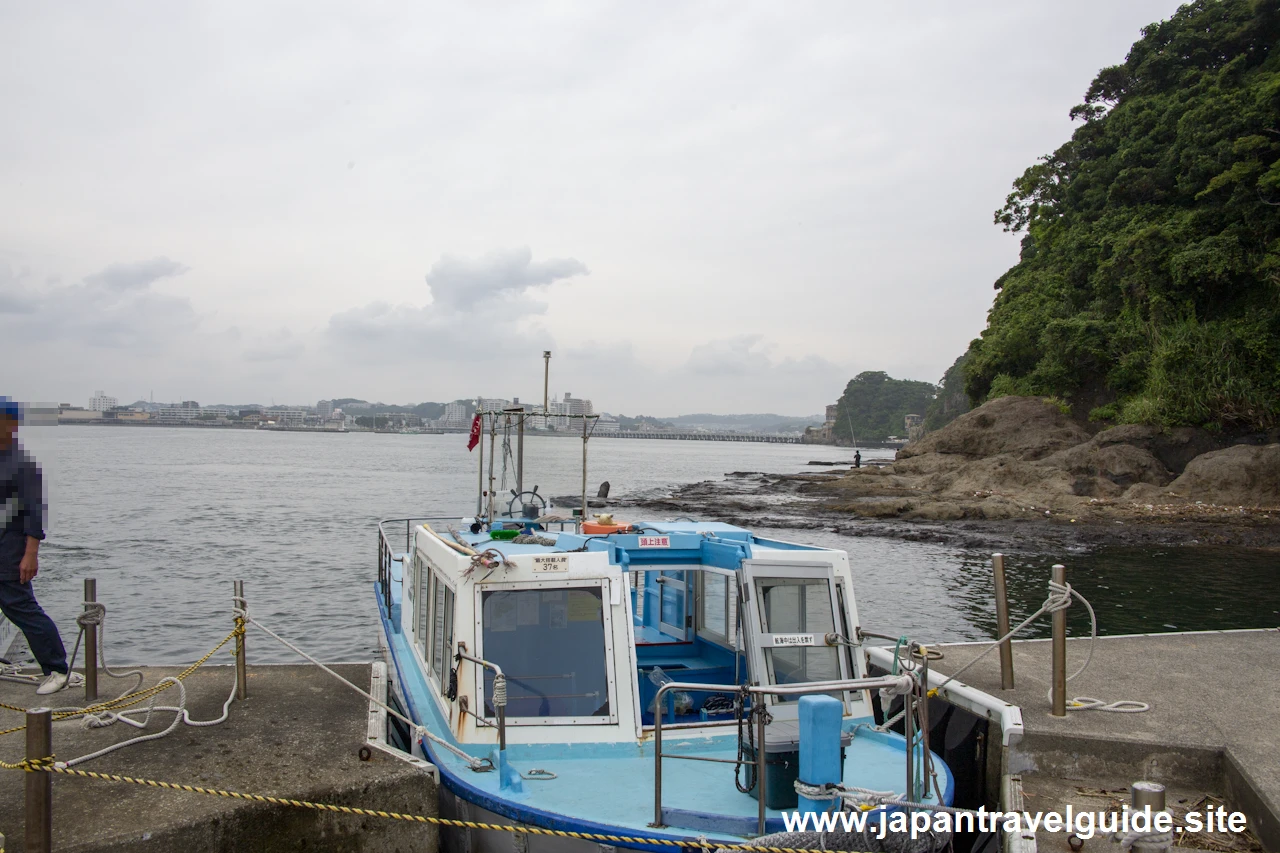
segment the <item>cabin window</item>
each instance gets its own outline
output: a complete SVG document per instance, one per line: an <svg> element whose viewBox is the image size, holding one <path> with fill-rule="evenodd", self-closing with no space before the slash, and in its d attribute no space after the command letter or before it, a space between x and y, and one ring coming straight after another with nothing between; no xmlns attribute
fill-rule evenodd
<svg viewBox="0 0 1280 853"><path fill-rule="evenodd" d="M835 630L829 580L825 578L771 578L756 578L756 588L762 628L768 634L824 634ZM780 685L808 682L838 680L841 675L837 648L827 646L798 646L782 648L764 648L765 661L772 677L772 683ZM798 697L780 697L780 701L793 701Z"/></svg>
<svg viewBox="0 0 1280 853"><path fill-rule="evenodd" d="M428 642L429 617L431 601L430 588L431 573L428 566L424 560L416 559L415 596L415 638L417 646L424 659L429 661Z"/></svg>
<svg viewBox="0 0 1280 853"><path fill-rule="evenodd" d="M435 583L435 596L432 661L432 670L438 680L442 682L443 673L448 671L447 659L452 649L452 625L454 593L436 578Z"/></svg>
<svg viewBox="0 0 1280 853"><path fill-rule="evenodd" d="M481 609L483 657L501 667L507 679L506 719L549 720L559 718L611 717L609 680L602 587L550 588L482 591ZM485 670L485 716L494 716L492 701L493 672Z"/></svg>
<svg viewBox="0 0 1280 853"><path fill-rule="evenodd" d="M701 571L698 580L698 614L699 634L707 640L736 649L737 601L736 580L730 575Z"/></svg>

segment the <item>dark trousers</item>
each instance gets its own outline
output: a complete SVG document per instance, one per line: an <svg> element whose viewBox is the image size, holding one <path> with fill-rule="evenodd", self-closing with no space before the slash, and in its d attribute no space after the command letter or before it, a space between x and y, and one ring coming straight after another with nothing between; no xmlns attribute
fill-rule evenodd
<svg viewBox="0 0 1280 853"><path fill-rule="evenodd" d="M56 625L47 615L36 600L31 582L21 583L15 580L0 580L0 609L6 618L23 632L30 648L45 675L54 671L64 673L68 670L65 649Z"/></svg>

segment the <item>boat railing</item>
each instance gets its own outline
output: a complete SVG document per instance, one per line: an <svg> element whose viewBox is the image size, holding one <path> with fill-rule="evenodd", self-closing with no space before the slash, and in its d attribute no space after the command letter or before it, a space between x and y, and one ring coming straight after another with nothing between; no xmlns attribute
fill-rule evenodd
<svg viewBox="0 0 1280 853"><path fill-rule="evenodd" d="M398 526L404 524L404 547L402 553L409 553L412 549L412 531L415 523L430 522L457 522L458 518L454 516L422 516L379 520L378 525L378 581L385 608L390 615L392 603L392 576L391 569L394 556L398 549L392 546L393 539L398 543L400 534Z"/></svg>
<svg viewBox="0 0 1280 853"><path fill-rule="evenodd" d="M656 828L664 826L662 802L662 722L664 714L664 694L670 690L712 693L744 693L749 696L798 696L823 693L866 690L898 687L901 680L899 676L882 677L816 682L786 685L718 685L699 683L667 682L660 687L655 695L654 735L655 770L654 821L651 825ZM762 723L756 726L755 760L728 759L678 754L667 755L666 758L754 766L758 803L758 835L764 835L766 831L766 777L767 773L766 748L766 726Z"/></svg>
<svg viewBox="0 0 1280 853"><path fill-rule="evenodd" d="M495 673L493 696L497 725L500 751L505 751L506 745L505 714L506 698L505 675L498 664L467 654L460 646L456 653L458 659L469 661ZM470 712L483 723L489 725L482 715ZM477 689L477 705L480 704L481 691Z"/></svg>

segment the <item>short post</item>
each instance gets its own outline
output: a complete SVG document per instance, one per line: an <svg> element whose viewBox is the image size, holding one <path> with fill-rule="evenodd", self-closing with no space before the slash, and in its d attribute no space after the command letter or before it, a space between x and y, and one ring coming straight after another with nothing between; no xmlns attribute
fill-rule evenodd
<svg viewBox="0 0 1280 853"><path fill-rule="evenodd" d="M243 631L245 625L242 619L237 618L237 626L242 629L236 636L235 656L236 660L236 700L244 700L247 696L247 677L245 653L245 637ZM246 603L244 597L244 585L242 580L235 580L234 585L234 599L236 608L241 610L246 609Z"/></svg>
<svg viewBox="0 0 1280 853"><path fill-rule="evenodd" d="M1136 811L1141 811L1149 807L1153 814L1165 810L1166 806L1166 793L1164 785L1155 782L1145 781L1136 781L1131 786L1131 800L1132 808Z"/></svg>
<svg viewBox="0 0 1280 853"><path fill-rule="evenodd" d="M84 672L85 688L85 698L87 702L95 702L98 697L98 634L99 626L95 624L85 625L85 668ZM84 611L87 612L91 609L90 605L96 604L96 579L86 578L84 582Z"/></svg>
<svg viewBox="0 0 1280 853"><path fill-rule="evenodd" d="M29 853L49 853L52 849L52 773L44 771L27 771L25 778L25 850ZM51 710L47 708L29 709L26 715L26 760L31 761L50 758L53 754L51 740Z"/></svg>
<svg viewBox="0 0 1280 853"><path fill-rule="evenodd" d="M1131 804L1135 813L1143 813L1147 832L1156 832L1154 825L1156 815L1166 811L1166 791L1162 784L1149 781L1136 781L1131 786ZM1169 838L1161 839L1149 837L1134 841L1131 847L1132 853L1162 853L1170 848ZM1137 814L1130 815L1131 825L1135 832L1142 831Z"/></svg>
<svg viewBox="0 0 1280 853"><path fill-rule="evenodd" d="M1051 691L1052 695L1051 714L1057 717L1066 717L1066 610L1058 610L1052 613L1052 682ZM1065 584L1065 565L1057 564L1052 567L1052 581L1057 584Z"/></svg>
<svg viewBox="0 0 1280 853"><path fill-rule="evenodd" d="M1004 637L1010 632L1008 599L1003 554L997 553L992 556L994 577L995 601L998 637ZM1014 689L1014 679L1011 637L1000 644L999 652L1002 690Z"/></svg>
<svg viewBox="0 0 1280 853"><path fill-rule="evenodd" d="M806 785L819 786L839 784L844 776L841 758L841 726L843 711L843 704L832 696L818 694L799 697L799 780ZM817 813L829 811L840 803L837 796L811 798L802 794L798 798L799 812Z"/></svg>

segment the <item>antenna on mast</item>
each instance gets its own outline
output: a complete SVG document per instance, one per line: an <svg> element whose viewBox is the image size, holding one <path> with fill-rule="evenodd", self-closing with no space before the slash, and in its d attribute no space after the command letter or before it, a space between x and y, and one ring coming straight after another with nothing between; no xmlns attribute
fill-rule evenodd
<svg viewBox="0 0 1280 853"><path fill-rule="evenodd" d="M551 351L543 351L544 365L544 402L543 407L544 423L548 414L549 397L548 393L549 383L549 361L551 357Z"/></svg>

